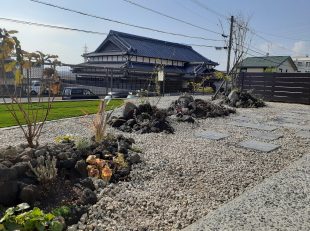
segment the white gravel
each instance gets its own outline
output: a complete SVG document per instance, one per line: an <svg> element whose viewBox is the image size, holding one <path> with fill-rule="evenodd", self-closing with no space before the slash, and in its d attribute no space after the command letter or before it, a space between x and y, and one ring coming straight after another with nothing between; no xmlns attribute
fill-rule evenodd
<svg viewBox="0 0 310 231"><path fill-rule="evenodd" d="M284 137L270 143L281 144L281 148L270 153L262 153L238 147L239 142L249 139L247 134L254 130L225 124L232 121L232 116L224 118L211 118L199 121L198 127L185 123L174 123L176 134L125 134L126 136L134 138L137 146L143 150L143 163L136 165L131 173L131 181L113 184L98 190L99 202L90 208L88 215L83 216L80 223L71 229L90 230L148 230L180 230L242 193L301 157L308 152L309 140L297 137L293 128L278 128L276 133L283 133ZM54 137L60 134L91 135L87 119L77 118L48 123L41 138L41 143L53 141ZM284 112L292 110L310 110L310 106L293 104L268 103L268 107L257 109L237 109L239 115L244 115L255 118L256 122L265 122ZM0 146L15 145L21 142L21 133L17 128L8 130L0 130ZM212 130L224 133L229 133L230 137L217 141L213 141L194 137L195 133L204 130ZM160 107L167 106L175 97L164 97L159 104ZM109 129L116 133L120 132Z"/></svg>

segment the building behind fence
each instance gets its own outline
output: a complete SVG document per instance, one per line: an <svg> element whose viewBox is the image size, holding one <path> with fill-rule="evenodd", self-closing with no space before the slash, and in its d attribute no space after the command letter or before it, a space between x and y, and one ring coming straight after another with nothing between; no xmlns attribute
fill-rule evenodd
<svg viewBox="0 0 310 231"><path fill-rule="evenodd" d="M253 90L253 93L263 98L264 100L269 101L282 102L295 103L310 104L310 73L254 73L242 72L239 76L237 82L239 86L242 90Z"/></svg>

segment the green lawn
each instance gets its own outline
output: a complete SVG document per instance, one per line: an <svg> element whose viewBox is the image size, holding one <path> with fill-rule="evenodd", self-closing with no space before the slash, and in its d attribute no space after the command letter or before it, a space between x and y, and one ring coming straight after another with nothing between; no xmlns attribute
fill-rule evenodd
<svg viewBox="0 0 310 231"><path fill-rule="evenodd" d="M52 103L52 108L48 117L48 120L57 120L57 119L73 117L80 116L87 114L92 114L96 113L98 109L99 101L95 100L96 101L77 101L55 102ZM5 105L0 103L0 128L13 126L17 125L17 124ZM28 104L24 103L23 107L28 109L30 113L34 112L34 113L38 110L39 114L38 118L42 118L42 113L39 112L44 112L44 108L48 105L45 103L33 103L33 106L28 108ZM124 101L120 99L114 99L109 102L107 109L110 110L117 107L122 106ZM18 112L18 117L22 119L20 111Z"/></svg>

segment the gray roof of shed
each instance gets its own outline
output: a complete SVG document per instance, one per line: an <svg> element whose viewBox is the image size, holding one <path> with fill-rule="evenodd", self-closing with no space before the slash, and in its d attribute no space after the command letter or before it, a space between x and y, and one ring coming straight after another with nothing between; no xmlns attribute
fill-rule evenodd
<svg viewBox="0 0 310 231"><path fill-rule="evenodd" d="M161 40L130 34L111 30L107 37L100 46L96 49L94 53L102 52L102 49L106 43L110 41L119 47L123 51L130 55L135 55L140 56L157 58L175 60L187 62L203 62L207 63L211 65L218 65L218 63L212 61L206 58L197 52L190 46Z"/></svg>

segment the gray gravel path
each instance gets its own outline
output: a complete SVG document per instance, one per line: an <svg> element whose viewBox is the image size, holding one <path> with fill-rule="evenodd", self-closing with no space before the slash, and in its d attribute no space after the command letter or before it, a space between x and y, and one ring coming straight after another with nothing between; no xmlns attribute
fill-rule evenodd
<svg viewBox="0 0 310 231"><path fill-rule="evenodd" d="M309 152L309 139L296 136L294 128L280 127L273 133L281 133L284 137L271 142L282 147L270 153L263 153L239 147L240 142L249 139L248 133L253 132L254 129L234 126L226 124L233 121L234 115L226 118L211 118L200 120L197 127L186 123L172 123L176 130L175 134L124 134L125 136L134 138L138 147L142 149L143 163L137 165L132 169L130 182L120 182L97 190L99 202L91 207L88 213L83 216L77 226L72 227L72 230L115 230L120 231L139 230L179 230L193 223L199 219L263 181ZM41 138L41 143L53 141L57 135L69 133L82 136L90 136L91 134L89 118L76 118L48 123ZM238 109L238 116L250 117L254 122L266 123L285 111L295 110L310 111L310 107L305 105L273 103L268 103L268 107L257 109ZM22 142L21 132L17 129L0 130L0 146L15 145ZM221 133L229 133L230 137L218 141L203 139L195 137L196 132L212 130ZM176 97L163 97L158 106L167 107ZM108 129L118 134L122 133L112 129ZM309 122L303 126L310 126ZM299 116L302 121L304 116Z"/></svg>
<svg viewBox="0 0 310 231"><path fill-rule="evenodd" d="M306 231L310 230L310 155L307 155L302 158L283 170L271 177L267 179L262 183L241 195L241 196L222 206L183 230L184 231L204 231L231 230L246 231L253 230L260 231L267 230Z"/></svg>

